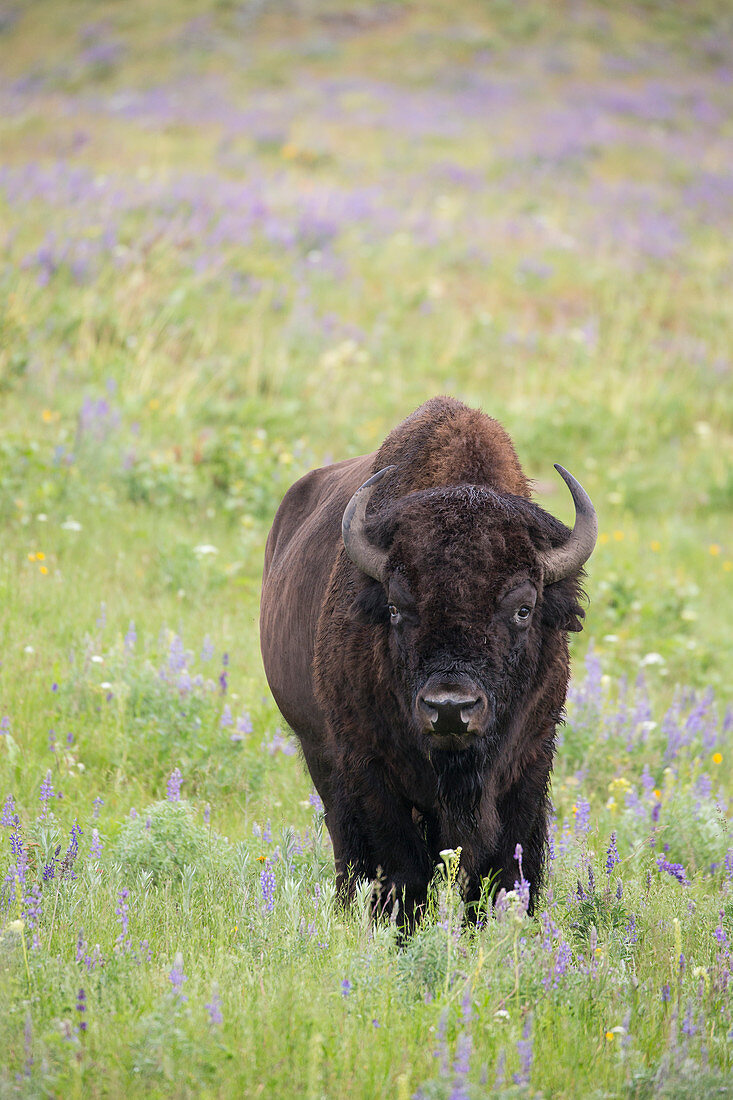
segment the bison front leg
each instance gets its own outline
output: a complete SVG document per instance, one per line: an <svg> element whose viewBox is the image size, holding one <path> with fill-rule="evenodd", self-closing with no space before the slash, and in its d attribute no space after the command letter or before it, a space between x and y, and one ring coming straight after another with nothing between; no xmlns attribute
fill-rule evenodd
<svg viewBox="0 0 733 1100"><path fill-rule="evenodd" d="M377 765L355 760L344 763L334 787L334 802L329 826L334 846L339 894L344 901L352 901L357 881L365 878L375 883L374 913L391 915L397 903L401 914L397 921L403 926L412 927L425 903L433 867L422 832L413 818L412 805L397 793L384 770Z"/></svg>
<svg viewBox="0 0 733 1100"><path fill-rule="evenodd" d="M547 791L549 774L539 773L527 776L507 793L496 808L499 827L494 835L482 835L480 831L465 843L461 863L466 876L464 894L468 912L478 914L480 901L488 879L493 894L503 889L509 892L522 877L529 885L528 913L532 915L539 894L543 885L547 847L547 826L549 810ZM522 872L521 877L517 854L517 845L521 846Z"/></svg>

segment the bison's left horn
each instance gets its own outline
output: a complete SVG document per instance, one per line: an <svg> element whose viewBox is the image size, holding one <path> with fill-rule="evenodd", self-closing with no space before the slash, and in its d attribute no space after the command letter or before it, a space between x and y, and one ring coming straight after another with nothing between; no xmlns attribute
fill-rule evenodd
<svg viewBox="0 0 733 1100"><path fill-rule="evenodd" d="M344 512L342 520L342 535L345 548L348 555L358 568L376 580L382 580L387 557L386 552L378 549L367 539L364 528L366 509L374 489L378 483L388 472L396 468L393 464L372 475L353 495Z"/></svg>
<svg viewBox="0 0 733 1100"><path fill-rule="evenodd" d="M555 464L555 468L569 487L574 502L576 514L574 528L565 543L552 550L541 552L539 556L544 569L544 583L549 584L560 580L577 572L589 558L593 551L597 539L598 525L596 513L588 494L574 477L559 464Z"/></svg>

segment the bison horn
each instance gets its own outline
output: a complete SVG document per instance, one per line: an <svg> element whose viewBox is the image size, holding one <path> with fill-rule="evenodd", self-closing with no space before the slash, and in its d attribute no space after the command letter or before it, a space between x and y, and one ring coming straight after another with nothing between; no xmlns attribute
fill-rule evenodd
<svg viewBox="0 0 733 1100"><path fill-rule="evenodd" d="M574 527L568 539L560 546L548 551L541 552L539 556L543 567L545 584L550 584L576 573L588 559L592 553L597 539L598 525L596 513L588 494L574 477L559 464L555 464L555 468L569 487L574 502L576 514Z"/></svg>
<svg viewBox="0 0 733 1100"><path fill-rule="evenodd" d="M342 520L342 537L347 554L360 570L377 580L382 580L387 557L386 552L378 549L367 539L364 528L366 509L375 487L388 472L396 468L393 464L372 475L353 495L344 512Z"/></svg>

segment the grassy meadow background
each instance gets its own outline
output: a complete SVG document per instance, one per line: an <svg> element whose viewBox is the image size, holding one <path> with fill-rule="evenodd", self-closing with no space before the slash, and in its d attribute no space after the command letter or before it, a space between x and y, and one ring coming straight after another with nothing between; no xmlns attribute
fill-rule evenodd
<svg viewBox="0 0 733 1100"><path fill-rule="evenodd" d="M733 978L732 440L733 18L728 3L456 2L41 0L0 3L0 639L0 1096L369 1097L733 1097ZM431 917L407 944L368 918L366 896L346 916L333 907L333 862L317 799L265 686L256 627L264 537L285 488L309 467L376 448L390 428L430 395L447 392L484 409L507 426L542 504L567 521L573 508L551 463L562 462L587 486L600 514L600 542L589 565L587 630L573 639L574 680L555 771L549 887L532 921L510 895L476 931L463 928L453 866L437 876Z"/></svg>

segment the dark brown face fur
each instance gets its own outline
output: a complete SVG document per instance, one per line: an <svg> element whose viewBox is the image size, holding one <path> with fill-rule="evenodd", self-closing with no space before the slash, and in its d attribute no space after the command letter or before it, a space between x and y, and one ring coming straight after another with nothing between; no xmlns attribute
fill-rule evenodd
<svg viewBox="0 0 733 1100"><path fill-rule="evenodd" d="M551 585L549 604L545 599L536 551L554 538L563 539L564 527L531 502L470 485L422 491L400 499L377 524L371 537L389 550L387 574L383 584L374 582L361 599L380 635L373 638L389 665L391 686L402 720L425 755L479 748L483 754L499 747L513 708L538 681L543 645L549 628L573 629L580 611L574 585ZM556 588L566 587L558 621Z"/></svg>

